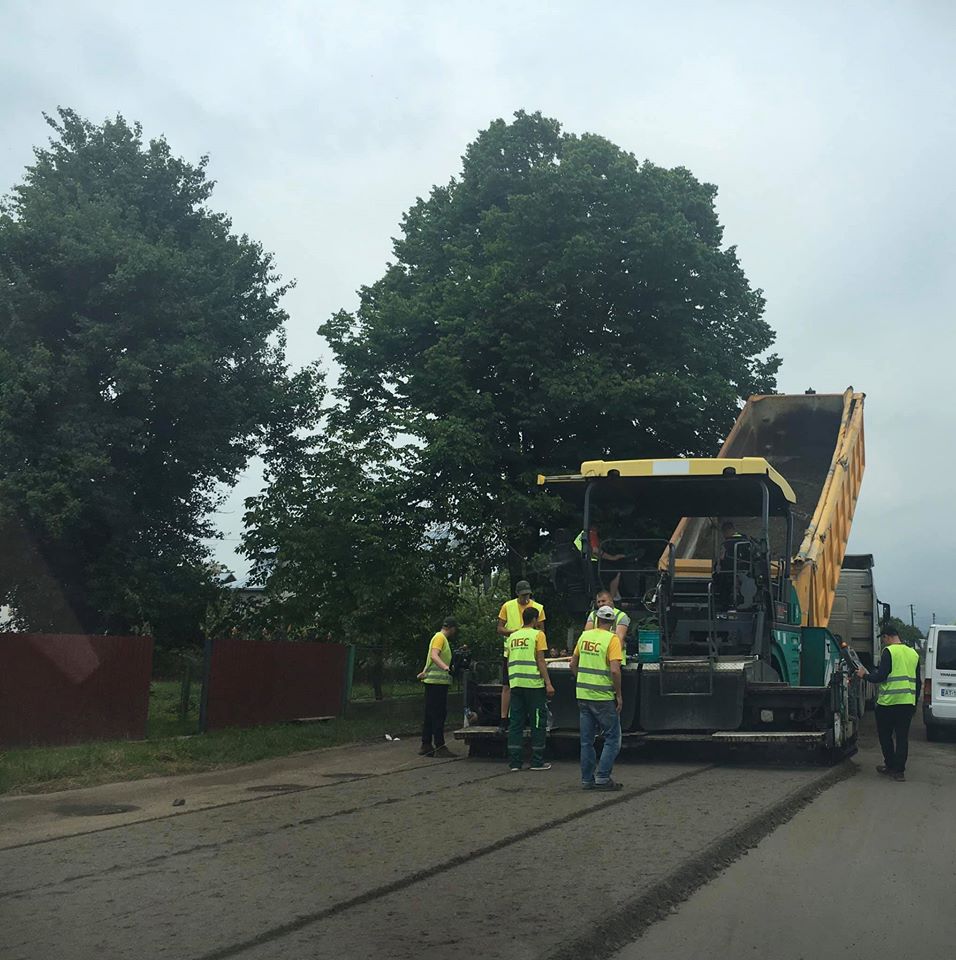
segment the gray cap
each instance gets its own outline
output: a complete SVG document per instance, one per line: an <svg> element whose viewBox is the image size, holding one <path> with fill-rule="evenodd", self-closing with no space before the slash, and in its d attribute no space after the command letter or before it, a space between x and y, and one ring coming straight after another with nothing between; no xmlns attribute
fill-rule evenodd
<svg viewBox="0 0 956 960"><path fill-rule="evenodd" d="M531 593L532 589L530 583L524 579L517 582L515 589L516 595L519 595L523 593Z"/></svg>
<svg viewBox="0 0 956 960"><path fill-rule="evenodd" d="M612 607L605 605L597 608L597 617L599 620L612 621L615 619L615 613Z"/></svg>

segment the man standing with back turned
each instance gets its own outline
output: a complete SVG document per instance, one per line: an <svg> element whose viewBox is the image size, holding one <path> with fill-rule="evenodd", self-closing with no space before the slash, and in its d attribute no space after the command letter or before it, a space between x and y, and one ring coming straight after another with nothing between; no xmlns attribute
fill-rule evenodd
<svg viewBox="0 0 956 960"><path fill-rule="evenodd" d="M510 702L510 720L508 740L509 766L512 771L522 770L523 737L526 718L531 731L532 758L530 770L547 771L552 765L543 760L547 734L547 713L546 698L554 695L545 660L546 636L538 627L537 611L529 606L523 613L523 627L511 633L505 642L511 695Z"/></svg>
<svg viewBox="0 0 956 960"><path fill-rule="evenodd" d="M622 694L621 665L622 654L620 641L614 632L615 613L612 607L605 605L597 609L597 628L584 631L577 642L570 664L570 671L577 675L576 690L580 719L580 749L582 786L586 789L609 791L621 789L621 785L611 779L611 769L620 750L622 737L620 714L623 705ZM600 731L604 739L602 754L598 763L594 746L595 735Z"/></svg>
<svg viewBox="0 0 956 960"><path fill-rule="evenodd" d="M877 767L877 771L897 781L905 781L905 769L907 760L909 729L915 710L919 685L919 655L915 650L903 644L895 627L885 626L880 637L885 645L878 667L869 673L864 667L857 668L858 677L880 685L875 711L878 734L885 763Z"/></svg>
<svg viewBox="0 0 956 960"><path fill-rule="evenodd" d="M542 626L546 618L544 607L531 599L532 593L530 582L521 579L516 585L516 597L504 603L499 610L497 625L497 632L504 640L502 675L502 688L500 722L500 731L506 734L508 729L508 720L510 713L510 690L508 676L507 651L507 639L511 633L524 627L523 615L526 609L531 608L536 609L538 613L537 620Z"/></svg>

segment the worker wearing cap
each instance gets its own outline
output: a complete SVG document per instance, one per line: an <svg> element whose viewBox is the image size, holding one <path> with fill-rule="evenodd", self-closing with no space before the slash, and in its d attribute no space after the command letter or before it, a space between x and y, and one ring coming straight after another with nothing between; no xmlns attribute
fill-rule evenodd
<svg viewBox="0 0 956 960"><path fill-rule="evenodd" d="M424 668L417 676L423 682L425 689L424 718L422 732L422 743L419 754L424 756L447 757L456 756L445 747L444 726L447 713L447 696L452 680L451 675L452 653L450 642L457 634L457 622L453 617L446 617L441 628L431 639Z"/></svg>
<svg viewBox="0 0 956 960"><path fill-rule="evenodd" d="M626 663L626 639L630 624L630 617L623 611L614 606L611 591L602 588L597 591L595 597L595 605L589 613L584 627L585 631L591 630L597 627L597 609L602 606L607 606L612 608L614 612L614 632L621 643L621 660L622 668Z"/></svg>
<svg viewBox="0 0 956 960"><path fill-rule="evenodd" d="M537 610L537 622L542 625L546 618L544 607L531 599L532 592L530 582L521 579L516 585L516 597L504 603L499 610L497 626L497 634L506 640L511 633L524 627L523 614L526 609L533 608ZM506 733L509 723L510 699L506 643L503 643L502 688L500 719L500 730Z"/></svg>
<svg viewBox="0 0 956 960"><path fill-rule="evenodd" d="M510 718L508 740L509 767L513 772L522 770L523 738L526 720L531 731L532 756L530 769L535 772L551 769L551 764L545 762L543 757L547 733L547 698L554 695L545 660L547 645L545 634L539 629L537 609L529 605L523 612L523 627L511 633L505 641L505 651L508 668L510 694Z"/></svg>
<svg viewBox="0 0 956 960"><path fill-rule="evenodd" d="M883 628L881 636L884 648L878 667L871 672L862 666L857 669L858 677L880 685L875 710L877 730L885 764L877 766L877 771L897 781L905 781L905 769L908 756L909 729L915 711L919 686L919 654L913 649L903 644L895 627L888 625Z"/></svg>
<svg viewBox="0 0 956 960"><path fill-rule="evenodd" d="M620 641L614 631L614 609L605 604L597 610L597 627L583 632L577 642L570 664L570 671L576 675L576 696L579 708L580 726L580 750L582 786L586 789L609 791L620 789L621 785L611 779L612 765L620 750L622 735L620 717L622 706L621 658L622 654ZM599 761L596 755L594 741L598 732L603 736L604 743Z"/></svg>

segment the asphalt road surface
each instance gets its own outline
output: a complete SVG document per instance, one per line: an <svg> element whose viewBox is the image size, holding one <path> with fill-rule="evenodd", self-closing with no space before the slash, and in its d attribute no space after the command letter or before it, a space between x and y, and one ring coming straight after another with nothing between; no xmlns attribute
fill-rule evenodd
<svg viewBox="0 0 956 960"><path fill-rule="evenodd" d="M317 753L232 771L0 801L0 956L5 960L160 958L281 960L376 958L506 958L623 957L840 956L853 947L873 960L928 942L944 955L952 954L956 787L956 744L914 744L909 783L893 784L872 773L872 747L840 767L760 767L640 757L617 768L626 790L609 796L580 790L575 763L562 761L547 773L510 774L498 760L420 760L414 739ZM896 825L889 841L883 834L892 816Z"/></svg>

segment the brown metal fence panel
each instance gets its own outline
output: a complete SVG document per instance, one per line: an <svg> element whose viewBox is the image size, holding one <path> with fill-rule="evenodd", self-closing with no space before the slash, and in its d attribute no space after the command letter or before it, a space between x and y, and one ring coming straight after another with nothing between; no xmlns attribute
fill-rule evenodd
<svg viewBox="0 0 956 960"><path fill-rule="evenodd" d="M251 726L319 716L334 716L343 712L349 647L341 644L324 643L246 640L229 638L214 641L208 654L205 692L204 729L211 730L232 726Z"/></svg>
<svg viewBox="0 0 956 960"><path fill-rule="evenodd" d="M0 746L54 745L108 739L143 739L146 735L153 643L152 637L0 633Z"/></svg>

